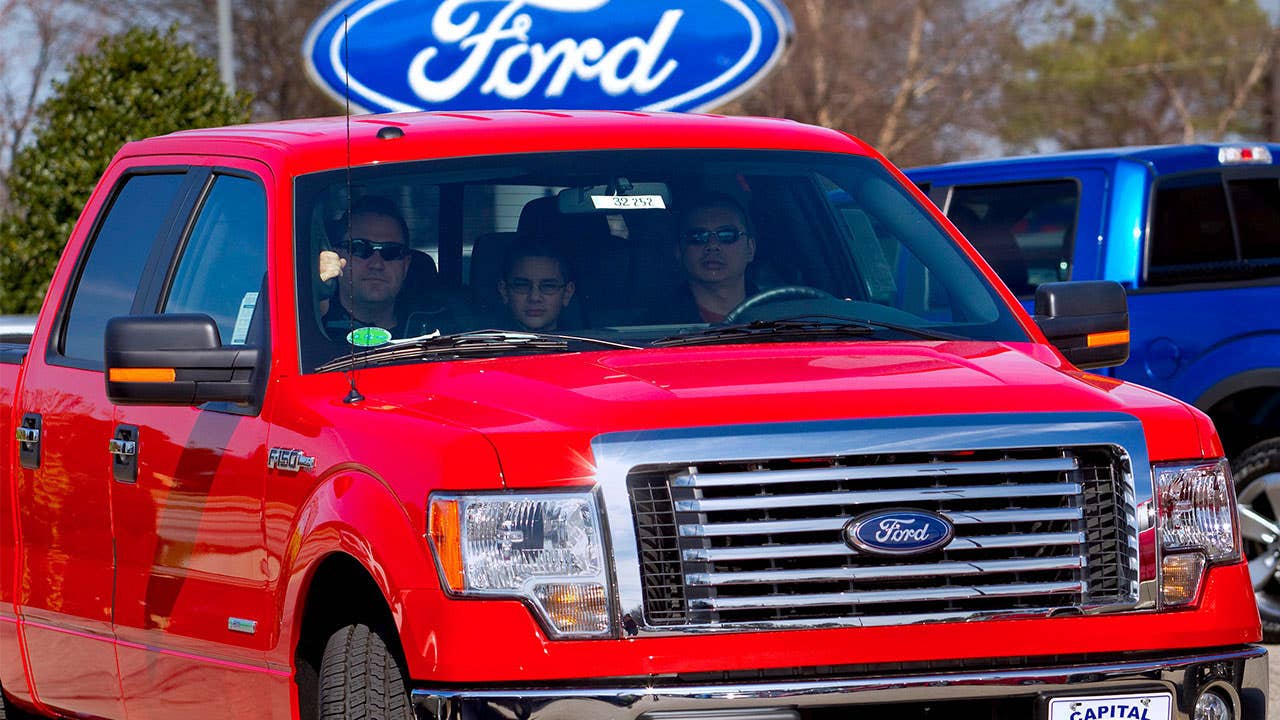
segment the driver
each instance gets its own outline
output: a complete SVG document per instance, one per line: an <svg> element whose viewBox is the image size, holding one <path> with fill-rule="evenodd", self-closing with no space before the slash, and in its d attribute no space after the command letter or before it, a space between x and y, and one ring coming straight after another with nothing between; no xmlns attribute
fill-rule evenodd
<svg viewBox="0 0 1280 720"><path fill-rule="evenodd" d="M334 337L344 337L353 327L376 326L387 330L397 337L403 335L404 319L397 309L397 300L405 280L410 260L407 224L393 201L379 196L369 196L358 199L346 213L328 228L335 250L323 250L319 256L319 278L323 284L320 310L326 330Z"/></svg>
<svg viewBox="0 0 1280 720"><path fill-rule="evenodd" d="M661 319L665 322L721 323L728 313L757 291L746 281L746 268L755 257L756 241L745 211L735 199L723 193L709 193L696 198L679 216L678 234L675 253L686 279L686 287L678 291Z"/></svg>

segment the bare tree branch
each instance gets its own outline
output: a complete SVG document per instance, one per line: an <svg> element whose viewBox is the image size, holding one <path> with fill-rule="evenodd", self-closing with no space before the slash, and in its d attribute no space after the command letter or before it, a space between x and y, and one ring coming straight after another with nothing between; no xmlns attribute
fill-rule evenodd
<svg viewBox="0 0 1280 720"><path fill-rule="evenodd" d="M1237 89L1236 93L1231 103L1220 115L1214 131L1214 140L1222 140L1229 126L1243 108L1253 91L1258 88L1268 67L1273 65L1276 57L1277 45L1280 40L1280 29L1272 29L1270 41L1266 47L1257 54L1247 76Z"/></svg>

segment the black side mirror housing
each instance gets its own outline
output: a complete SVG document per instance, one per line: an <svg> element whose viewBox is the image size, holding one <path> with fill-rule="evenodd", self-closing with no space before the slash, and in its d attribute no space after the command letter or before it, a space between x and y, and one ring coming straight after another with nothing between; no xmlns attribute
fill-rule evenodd
<svg viewBox="0 0 1280 720"><path fill-rule="evenodd" d="M260 354L258 348L243 346L222 346L217 324L210 316L201 314L118 316L108 321L105 337L105 363L106 393L111 402L122 405L148 405L193 406L213 401L248 403L255 398Z"/></svg>
<svg viewBox="0 0 1280 720"><path fill-rule="evenodd" d="M1123 286L1113 281L1077 281L1041 284L1035 291L1034 319L1046 337L1068 360L1081 369L1091 369L1121 365L1128 360L1130 344L1127 296Z"/></svg>

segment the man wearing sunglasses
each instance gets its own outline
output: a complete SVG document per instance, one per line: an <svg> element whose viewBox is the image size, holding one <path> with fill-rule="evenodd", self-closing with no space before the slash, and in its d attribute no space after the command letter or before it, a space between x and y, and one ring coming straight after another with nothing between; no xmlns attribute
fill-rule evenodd
<svg viewBox="0 0 1280 720"><path fill-rule="evenodd" d="M336 295L337 303L328 298L322 299L320 307L325 328L333 337L344 337L353 328L378 326L399 337L402 323L396 311L396 301L408 272L409 254L407 225L395 204L385 198L369 196L354 202L350 211L350 236L347 232L348 223L346 214L330 226L330 235L334 250L321 251L319 259L320 278L329 295Z"/></svg>
<svg viewBox="0 0 1280 720"><path fill-rule="evenodd" d="M680 293L661 319L665 322L722 322L726 314L746 299L749 289L746 279L746 268L755 257L756 243L744 209L735 199L726 194L712 193L698 198L681 213L675 255L686 277L688 294Z"/></svg>

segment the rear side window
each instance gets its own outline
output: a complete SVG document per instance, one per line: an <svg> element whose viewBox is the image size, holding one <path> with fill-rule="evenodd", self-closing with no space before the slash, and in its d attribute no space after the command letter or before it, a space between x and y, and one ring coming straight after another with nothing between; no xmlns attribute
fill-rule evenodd
<svg viewBox="0 0 1280 720"><path fill-rule="evenodd" d="M1280 262L1280 180L1273 178L1256 178L1252 179L1233 180L1228 183L1230 197L1239 231L1242 261L1261 261L1273 264Z"/></svg>
<svg viewBox="0 0 1280 720"><path fill-rule="evenodd" d="M1031 295L1039 284L1069 279L1080 193L1079 184L1073 179L1048 181L953 187L946 214L1016 295Z"/></svg>
<svg viewBox="0 0 1280 720"><path fill-rule="evenodd" d="M110 318L129 314L147 261L185 176L177 173L128 176L112 203L92 243L78 280L72 292L60 350L66 358L101 368L103 361L105 325Z"/></svg>
<svg viewBox="0 0 1280 720"><path fill-rule="evenodd" d="M1187 283L1240 280L1280 275L1280 181L1275 178L1241 178L1225 180L1220 172L1207 172L1162 179L1157 185L1152 219L1146 284L1155 286Z"/></svg>
<svg viewBox="0 0 1280 720"><path fill-rule="evenodd" d="M266 202L263 187L252 179L220 174L215 180L202 206L180 259L175 276L162 311L166 313L200 313L210 315L217 324L223 345L243 345L247 343L255 315L265 308L265 297L261 296L266 269Z"/></svg>

